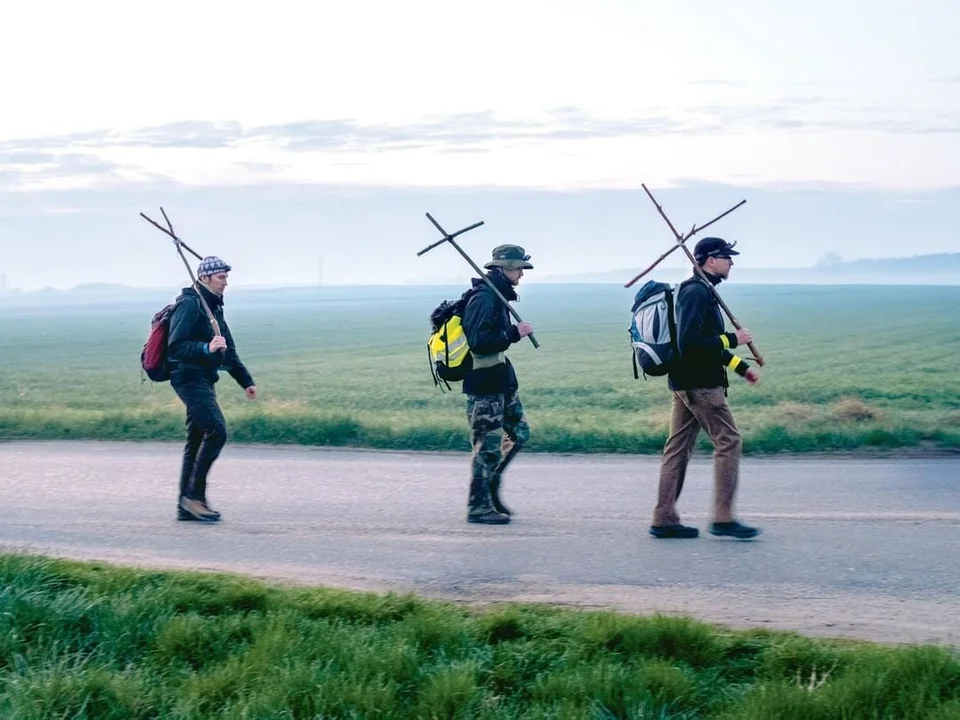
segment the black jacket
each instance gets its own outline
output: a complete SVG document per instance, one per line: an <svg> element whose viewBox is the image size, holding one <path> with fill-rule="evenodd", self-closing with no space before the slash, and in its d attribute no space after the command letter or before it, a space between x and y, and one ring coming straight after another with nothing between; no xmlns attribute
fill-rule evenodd
<svg viewBox="0 0 960 720"><path fill-rule="evenodd" d="M729 351L738 344L735 332L725 332L725 326L718 301L713 292L696 273L680 285L676 295L677 333L679 357L668 376L668 384L671 390L728 387L727 367L743 376L749 367L747 363ZM706 275L715 286L720 282L721 277Z"/></svg>
<svg viewBox="0 0 960 720"><path fill-rule="evenodd" d="M200 289L216 320L227 343L227 349L223 351L208 352L207 345L214 336L212 327L200 300L197 290L192 287L183 288L177 299L170 320L167 357L173 383L197 374L214 383L219 379L218 370L226 370L243 389L254 385L253 378L238 356L236 347L223 313L223 298L211 292L201 285Z"/></svg>
<svg viewBox="0 0 960 720"><path fill-rule="evenodd" d="M483 280L474 277L472 290L468 296L462 316L462 323L469 347L474 355L492 355L503 352L521 339L518 328L512 324L507 307L490 289ZM475 368L468 373L462 384L462 392L466 394L481 395L510 394L518 389L518 380L510 360L504 356L503 361L491 367ZM507 301L517 300L517 296L510 282L501 271L494 269L486 274Z"/></svg>

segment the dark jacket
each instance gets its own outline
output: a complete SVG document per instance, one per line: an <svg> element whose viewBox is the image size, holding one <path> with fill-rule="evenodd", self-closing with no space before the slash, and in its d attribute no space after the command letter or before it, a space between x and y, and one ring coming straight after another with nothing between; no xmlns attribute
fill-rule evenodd
<svg viewBox="0 0 960 720"><path fill-rule="evenodd" d="M686 390L702 388L728 388L727 367L743 376L749 367L747 363L729 351L738 344L735 332L725 332L725 326L718 300L706 283L697 274L680 284L676 295L677 333L679 357L668 377L668 384L671 390ZM706 275L715 286L720 283L721 277Z"/></svg>
<svg viewBox="0 0 960 720"><path fill-rule="evenodd" d="M222 296L215 295L200 284L200 290L216 320L227 343L227 350L210 352L206 346L214 337L213 329L202 305L197 290L192 287L183 288L175 303L175 307L171 316L168 340L168 362L171 369L171 381L176 382L198 375L213 383L219 380L218 370L226 370L244 390L254 384L253 378L239 358L234 341L224 317Z"/></svg>
<svg viewBox="0 0 960 720"><path fill-rule="evenodd" d="M468 296L462 316L462 325L476 365L478 356L490 356L503 352L521 339L518 328L512 324L507 307L490 289L483 280L474 277L472 290ZM462 392L466 394L481 395L510 394L519 388L515 371L509 359L504 356L502 361L490 367L475 368L468 373L462 382ZM486 274L508 302L516 300L517 296L511 283L501 271L494 269Z"/></svg>

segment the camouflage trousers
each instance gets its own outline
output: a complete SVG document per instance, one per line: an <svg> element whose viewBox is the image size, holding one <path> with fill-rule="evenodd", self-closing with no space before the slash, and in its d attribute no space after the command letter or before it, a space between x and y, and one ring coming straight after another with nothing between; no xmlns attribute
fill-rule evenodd
<svg viewBox="0 0 960 720"><path fill-rule="evenodd" d="M494 485L494 492L498 490L503 472L529 438L530 432L522 404L517 391L509 395L467 395L467 413L470 429L470 439L472 450L470 508L480 510L490 507L490 486Z"/></svg>

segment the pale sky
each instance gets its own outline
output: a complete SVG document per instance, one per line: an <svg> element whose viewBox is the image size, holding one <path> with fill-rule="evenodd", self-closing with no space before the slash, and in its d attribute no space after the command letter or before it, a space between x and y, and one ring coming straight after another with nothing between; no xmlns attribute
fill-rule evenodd
<svg viewBox="0 0 960 720"><path fill-rule="evenodd" d="M326 282L421 280L460 273L456 257L417 259L414 252L434 239L420 200L411 203L409 228L391 193L476 192L475 209L460 194L451 229L482 219L491 224L475 247L513 241L498 208L514 221L529 193L584 193L591 198L640 187L674 188L683 226L709 218L749 194L753 199L716 232L736 231L757 250L742 261L760 266L812 263L828 250L849 258L957 251L956 232L923 231L923 240L906 234L960 186L960 6L946 0L813 0L789 5L758 0L649 2L638 0L491 0L481 4L431 0L247 3L170 1L158 6L102 0L75 2L4 3L0 23L0 271L22 288L90 282L134 282L138 256L118 250L122 238L148 243L138 210L187 214L187 228L212 234L184 239L256 265L262 276L247 271L244 284L301 283L315 279L320 255ZM588 238L600 207L618 213L626 206L599 202L539 239L543 267L559 274L582 268L576 238ZM349 210L327 201L322 219L276 192L277 187L338 197L350 188L368 191L364 215L391 207L376 235L350 231ZM228 220L230 200L205 209L202 191L232 197L267 225L284 252L304 252L303 268L262 258L262 233L238 227L227 238L210 236ZM626 238L611 237L592 255L589 270L646 264ZM760 239L799 224L808 228L809 254L760 245ZM876 208L907 201L914 216L896 229L878 221ZM784 192L797 202L781 202L777 228L759 205ZM625 227L652 220L639 193ZM338 257L342 245L365 252L365 273L352 272L356 256ZM33 268L54 253L63 265L39 278ZM179 279L173 262L169 272L143 277L144 285ZM806 216L824 200L831 207L816 225ZM98 250L112 253L110 267L88 260ZM85 255L64 239L82 239ZM335 226L337 243L323 242ZM496 190L498 202L479 200Z"/></svg>

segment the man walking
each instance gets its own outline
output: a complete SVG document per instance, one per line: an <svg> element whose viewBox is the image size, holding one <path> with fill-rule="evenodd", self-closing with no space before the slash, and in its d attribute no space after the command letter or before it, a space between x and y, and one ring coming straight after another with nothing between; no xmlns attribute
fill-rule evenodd
<svg viewBox="0 0 960 720"><path fill-rule="evenodd" d="M239 358L236 347L223 313L223 297L231 267L218 257L211 256L203 259L198 268L196 286L183 288L171 316L168 343L168 360L171 370L171 385L186 408L187 437L183 455L178 506L178 520L213 522L220 521L220 513L210 508L206 493L208 472L227 441L226 421L216 399L215 385L219 379L219 370L226 370L253 401L257 395L253 378ZM202 296L219 326L221 334L216 336L201 301Z"/></svg>
<svg viewBox="0 0 960 720"><path fill-rule="evenodd" d="M657 538L697 538L699 529L681 524L676 504L683 486L688 462L701 427L707 432L714 446L714 504L710 532L714 535L748 539L759 535L759 529L742 524L733 517L733 503L738 481L742 439L726 400L728 383L727 368L754 384L759 380L759 372L729 350L753 340L747 328L727 333L716 295L697 273L679 286L676 294L678 359L668 374L668 384L673 396L670 433L661 458L658 500L649 534ZM709 282L715 286L729 277L735 254L734 245L720 238L708 237L698 241L693 255Z"/></svg>
<svg viewBox="0 0 960 720"><path fill-rule="evenodd" d="M525 321L513 326L507 307L482 279L475 278L463 311L462 323L473 358L473 367L463 380L462 392L467 395L467 412L472 450L471 477L468 501L468 523L505 524L511 521L511 512L500 498L503 472L529 438L529 429L518 392L518 380L513 366L504 353L510 346L533 332L533 326ZM516 288L526 269L533 268L524 249L516 245L500 245L493 250L491 260L484 265L489 279L507 301L517 300Z"/></svg>

